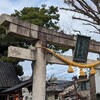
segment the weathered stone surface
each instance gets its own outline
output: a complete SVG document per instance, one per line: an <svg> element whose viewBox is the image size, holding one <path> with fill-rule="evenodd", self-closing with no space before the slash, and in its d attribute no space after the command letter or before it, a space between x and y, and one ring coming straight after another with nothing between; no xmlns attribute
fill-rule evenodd
<svg viewBox="0 0 100 100"><path fill-rule="evenodd" d="M45 90L46 92L46 56L45 58L46 55L41 48L37 48L36 53L36 59L37 59L34 65L33 70L33 75L34 73L33 78L33 82L32 87L33 85L32 90L32 100L45 100L46 95L45 97L46 93ZM37 41L35 45L35 47L41 47L42 46L41 41Z"/></svg>
<svg viewBox="0 0 100 100"><path fill-rule="evenodd" d="M75 46L76 41L74 39L72 40L73 39L68 39L67 36L67 34L65 38L61 37L62 36L51 35L47 34L47 40L46 38L47 42L57 45L64 47L62 46L65 46L67 48L74 48ZM58 34L58 33L57 32L57 34ZM70 35L70 37L71 37L71 36Z"/></svg>
<svg viewBox="0 0 100 100"><path fill-rule="evenodd" d="M10 46L8 49L8 57L18 58L19 59L32 60L36 60L35 53L37 52L34 50L26 49L18 47ZM47 62L55 64L64 64L64 63L52 55L51 54L47 54L46 58ZM71 57L65 57L71 59L73 58Z"/></svg>
<svg viewBox="0 0 100 100"><path fill-rule="evenodd" d="M27 37L29 40L29 38L32 39L37 39L38 35L38 31L31 30L31 29L20 26L19 26L15 24L11 23L10 22L9 27L7 30L8 35L9 34L13 34L13 33L17 35L21 35L23 37Z"/></svg>
<svg viewBox="0 0 100 100"><path fill-rule="evenodd" d="M48 29L41 27L35 25L27 22L25 21L20 20L16 17L12 17L8 15L4 14L0 16L0 24L2 24L7 27L7 31L8 35L10 33L17 33L15 34L20 35L26 37L30 39L41 39L41 33L42 35L45 34L45 38L44 38L47 42L58 45L59 46L63 46L67 48L74 49L75 47L76 40L76 36L64 34L65 33L60 33L53 30ZM99 42L92 40L91 39L89 47L89 51L95 53L100 53L100 42Z"/></svg>
<svg viewBox="0 0 100 100"><path fill-rule="evenodd" d="M28 49L21 48L12 46L11 45L8 49L8 57L11 57L21 59L32 60L36 60L35 57L35 51Z"/></svg>
<svg viewBox="0 0 100 100"><path fill-rule="evenodd" d="M18 47L10 46L8 49L8 57L11 57L21 59L32 60L36 60L35 53L37 52L34 50L26 49ZM54 56L48 53L46 57L46 60L48 63L57 64L65 65L65 63L64 63ZM95 60L89 60L88 58L87 63L93 63L97 61ZM64 56L65 58L71 60L72 62L73 58L70 56ZM99 69L100 69L100 66L99 65L94 68Z"/></svg>
<svg viewBox="0 0 100 100"><path fill-rule="evenodd" d="M6 14L2 14L0 17L0 24L5 25L8 23L12 22L12 17L11 16Z"/></svg>
<svg viewBox="0 0 100 100"><path fill-rule="evenodd" d="M48 53L46 58L48 59L46 59L48 63L54 64L58 64L65 65L65 63L64 63L60 60L54 56L50 54L49 55ZM72 57L70 56L63 56L67 59L73 60L72 59Z"/></svg>

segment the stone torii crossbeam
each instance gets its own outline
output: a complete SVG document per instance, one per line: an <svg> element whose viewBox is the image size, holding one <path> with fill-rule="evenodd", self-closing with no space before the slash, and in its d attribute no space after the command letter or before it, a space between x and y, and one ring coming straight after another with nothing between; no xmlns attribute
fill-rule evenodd
<svg viewBox="0 0 100 100"><path fill-rule="evenodd" d="M4 14L0 16L0 24L1 24L5 26L7 30L7 34L10 35L19 35L23 37L24 38L31 40L36 41L35 44L35 48L33 49L27 49L16 47L10 46L8 49L8 55L9 57L13 57L17 58L30 60L35 61L33 72L33 80L32 97L33 97L32 100L45 100L45 93L46 75L46 62L60 64L64 64L64 63L60 61L60 60L53 56L49 54L47 55L43 49L39 48L36 49L36 47L40 47L43 46L45 47L47 43L51 43L59 46L63 46L69 49L74 49L76 41L76 37L71 35L67 35L63 33L59 33L52 30L51 30L37 26L33 24L17 19L19 18L9 16L9 15ZM99 42L93 41L91 40L90 42L89 51L95 53L100 53L100 44ZM89 60L86 62L91 63L89 62L94 62L93 60ZM66 58L72 59L72 57L68 57ZM96 83L92 84L93 85Z"/></svg>

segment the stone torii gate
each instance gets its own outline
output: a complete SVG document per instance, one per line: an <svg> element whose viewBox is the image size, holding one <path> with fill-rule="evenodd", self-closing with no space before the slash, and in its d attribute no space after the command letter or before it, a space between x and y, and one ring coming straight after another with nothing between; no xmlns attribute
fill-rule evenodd
<svg viewBox="0 0 100 100"><path fill-rule="evenodd" d="M35 47L30 49L27 49L11 46L8 48L8 57L13 57L17 58L30 60L35 61L34 67L33 70L33 82L32 95L33 99L31 100L45 100L45 93L46 75L46 62L60 64L64 64L64 63L60 61L60 60L53 56L49 54L46 54L45 50L44 50L40 48L35 48L38 47L46 47L47 42L48 43L51 43L59 46L66 47L68 49L74 49L76 41L76 37L71 35L67 35L63 33L59 33L52 30L51 30L37 26L33 24L17 19L19 18L9 16L9 15L4 14L0 16L0 24L4 25L5 26L7 30L7 34L10 35L18 35L22 37L30 40L35 41ZM95 41L92 41L91 39L89 47L89 51L95 53L100 53L100 43ZM91 60L86 61L89 63L92 62L92 63L95 61ZM91 85L91 87L95 85L94 81ZM68 58L72 60L72 57L67 57L69 56L65 57ZM91 90L94 91L95 91L95 89ZM92 99L90 100L94 100L96 99Z"/></svg>

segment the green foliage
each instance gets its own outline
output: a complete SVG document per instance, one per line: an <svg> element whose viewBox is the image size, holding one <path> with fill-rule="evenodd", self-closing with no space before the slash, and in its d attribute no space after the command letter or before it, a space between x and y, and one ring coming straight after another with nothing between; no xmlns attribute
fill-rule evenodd
<svg viewBox="0 0 100 100"><path fill-rule="evenodd" d="M41 8L37 7L26 7L24 8L20 11L15 10L15 13L11 15L13 16L16 16L23 20L25 20L34 24L40 26L48 28L52 28L58 30L59 28L57 25L57 24L59 20L58 8L53 6L51 6L47 9L46 10L46 6L41 5L43 6Z"/></svg>
<svg viewBox="0 0 100 100"><path fill-rule="evenodd" d="M6 30L4 26L0 25L0 36L2 34L6 34Z"/></svg>
<svg viewBox="0 0 100 100"><path fill-rule="evenodd" d="M24 74L22 66L18 65L14 65L15 71L16 69L16 74L20 76L22 76Z"/></svg>

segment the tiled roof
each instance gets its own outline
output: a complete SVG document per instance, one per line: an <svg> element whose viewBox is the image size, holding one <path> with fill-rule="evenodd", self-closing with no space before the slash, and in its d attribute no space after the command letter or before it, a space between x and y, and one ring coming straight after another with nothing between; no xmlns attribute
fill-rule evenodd
<svg viewBox="0 0 100 100"><path fill-rule="evenodd" d="M55 92L56 91L60 92L64 90L64 88L66 88L74 84L74 82L72 81L61 80L57 80L52 82L47 82L51 85L47 87L47 92L54 91Z"/></svg>
<svg viewBox="0 0 100 100"><path fill-rule="evenodd" d="M3 89L17 85L20 81L19 80L18 76L17 76L14 68L12 64L3 62L0 62L0 89Z"/></svg>
<svg viewBox="0 0 100 100"><path fill-rule="evenodd" d="M11 93L13 93L16 89L16 93L19 89L20 90L24 87L28 87L26 88L31 87L31 91L32 89L32 79L30 79L25 81L24 81L18 84L17 85L7 89L1 92L0 93L0 94ZM49 84L50 83L46 82L46 86L49 86Z"/></svg>
<svg viewBox="0 0 100 100"><path fill-rule="evenodd" d="M26 87L32 85L32 80L30 79L25 81L24 81L19 84L17 84L17 85L7 89L1 92L0 94L8 93L12 92L11 93L15 91L16 90L17 91L22 89L20 88Z"/></svg>

